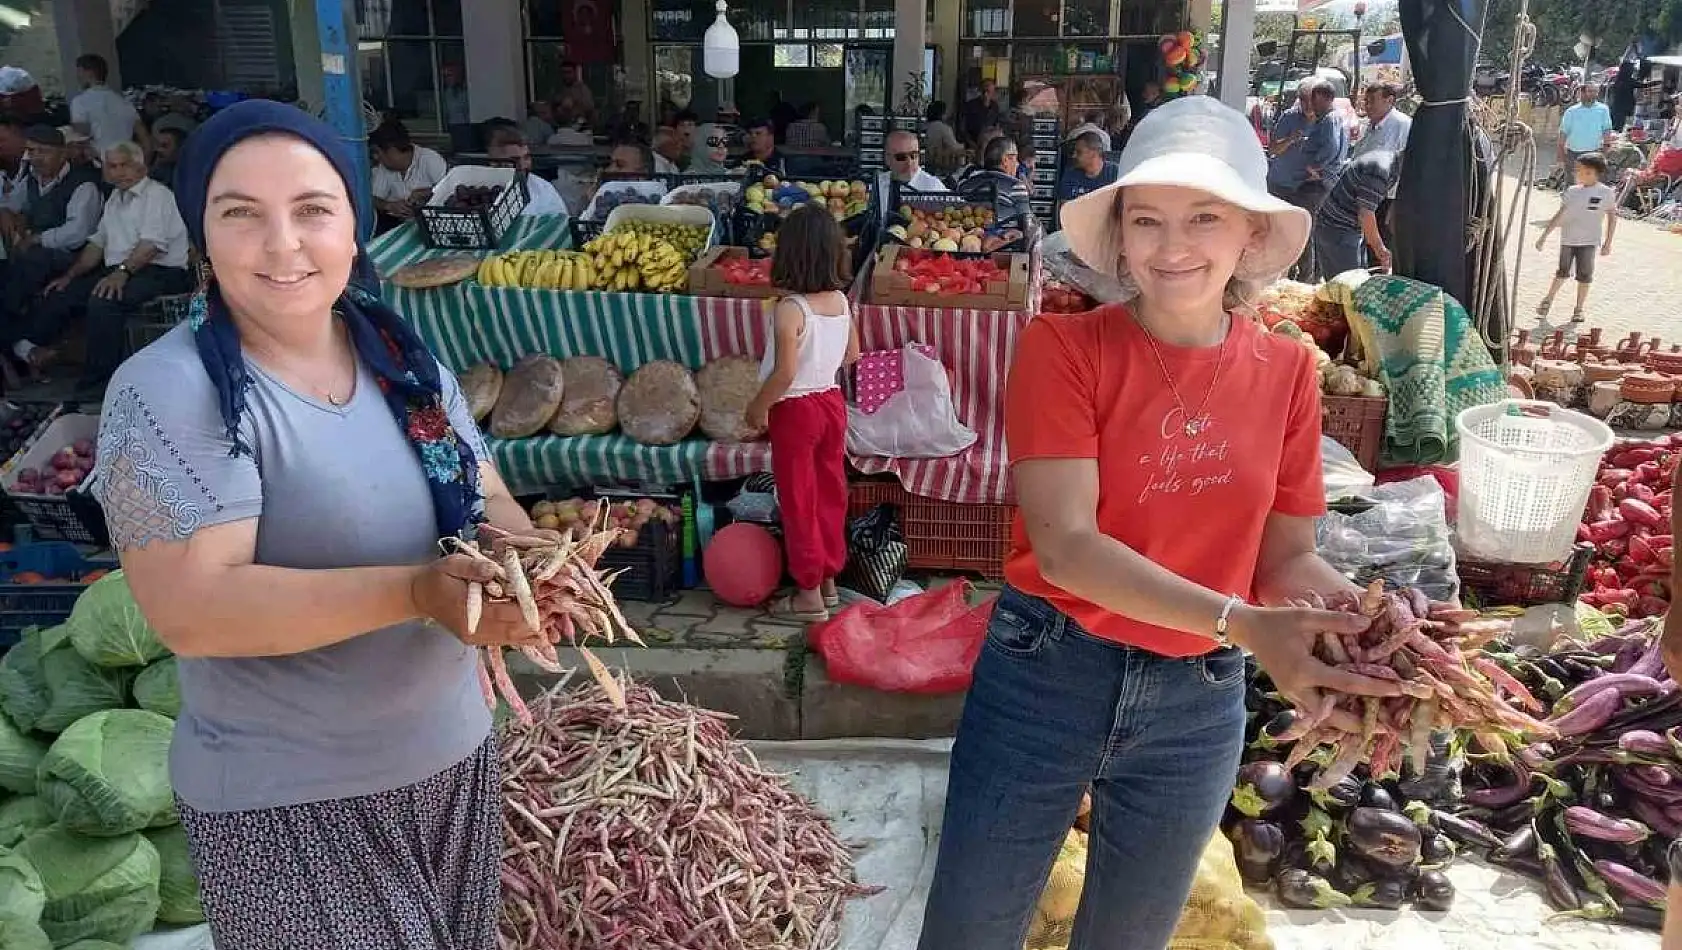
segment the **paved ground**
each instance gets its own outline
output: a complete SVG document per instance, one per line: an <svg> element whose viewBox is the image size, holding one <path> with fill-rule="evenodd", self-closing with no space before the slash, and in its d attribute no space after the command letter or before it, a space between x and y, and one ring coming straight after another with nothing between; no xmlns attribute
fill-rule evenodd
<svg viewBox="0 0 1682 950"><path fill-rule="evenodd" d="M1597 261L1596 280L1589 299L1586 326L1603 328L1604 336L1615 341L1634 331L1649 336L1656 334L1667 343L1682 343L1682 243L1682 236L1655 224L1625 219L1619 222L1612 255ZM1544 327L1549 330L1566 326L1571 313L1573 285L1563 288L1547 321L1540 321L1534 309L1546 293L1557 258L1557 234L1539 255L1533 245L1542 228L1558 209L1559 199L1556 192L1534 190L1522 236L1523 259L1518 259L1519 242L1515 240L1506 249L1510 269L1516 259L1520 265L1515 323L1518 328ZM1509 186L1517 186L1517 179L1509 177Z"/></svg>

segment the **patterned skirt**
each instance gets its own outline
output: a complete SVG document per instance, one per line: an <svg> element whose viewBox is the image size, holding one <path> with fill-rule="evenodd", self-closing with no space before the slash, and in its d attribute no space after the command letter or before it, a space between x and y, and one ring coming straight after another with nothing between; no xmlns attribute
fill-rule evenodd
<svg viewBox="0 0 1682 950"><path fill-rule="evenodd" d="M242 812L205 813L178 802L200 888L216 950L492 950L500 904L500 811L498 757L494 739L488 739L472 756L447 770L411 786L369 796Z"/></svg>

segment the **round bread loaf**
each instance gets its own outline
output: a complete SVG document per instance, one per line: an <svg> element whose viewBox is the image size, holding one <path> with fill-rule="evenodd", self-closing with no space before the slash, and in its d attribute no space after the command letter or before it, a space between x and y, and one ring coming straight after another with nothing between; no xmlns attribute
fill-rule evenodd
<svg viewBox="0 0 1682 950"><path fill-rule="evenodd" d="M574 356L560 363L565 390L560 406L548 423L549 431L562 436L597 435L610 433L619 423L615 402L625 379L612 363L598 356Z"/></svg>
<svg viewBox="0 0 1682 950"><path fill-rule="evenodd" d="M546 355L531 355L521 359L508 371L491 415L490 434L498 438L523 438L540 432L554 415L562 400L564 388L560 361Z"/></svg>
<svg viewBox="0 0 1682 950"><path fill-rule="evenodd" d="M703 366L696 374L695 381L699 394L701 411L699 427L708 438L723 442L753 441L763 435L763 430L746 428L743 421L745 410L760 390L759 361L747 356L735 355L718 358Z"/></svg>
<svg viewBox="0 0 1682 950"><path fill-rule="evenodd" d="M672 445L687 437L694 428L700 416L700 400L694 377L687 368L673 361L657 360L645 364L632 373L619 392L616 405L620 427L631 439L646 445Z"/></svg>
<svg viewBox="0 0 1682 950"><path fill-rule="evenodd" d="M500 396L504 382L504 375L500 368L489 361L473 365L459 376L459 383L468 406L475 420L482 422L490 415Z"/></svg>

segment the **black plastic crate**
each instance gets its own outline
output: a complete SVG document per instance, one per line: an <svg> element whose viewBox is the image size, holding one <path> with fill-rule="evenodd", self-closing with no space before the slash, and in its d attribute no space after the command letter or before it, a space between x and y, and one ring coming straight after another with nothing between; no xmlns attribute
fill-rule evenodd
<svg viewBox="0 0 1682 950"><path fill-rule="evenodd" d="M87 491L86 482L59 495L24 493L17 489L17 475L25 466L47 472L53 454L79 440L93 440L97 437L98 415L71 413L51 417L43 423L29 444L10 461L0 482L8 501L33 527L35 537L41 540L57 540L98 547L108 546L109 537L103 512L98 503Z"/></svg>
<svg viewBox="0 0 1682 950"><path fill-rule="evenodd" d="M85 557L72 545L62 542L36 542L21 544L0 554L0 653L16 644L24 630L32 626L50 627L67 621L77 599L86 587L91 572L114 569L118 565L113 557ZM13 583L13 578L25 573L69 581L56 583Z"/></svg>
<svg viewBox="0 0 1682 950"><path fill-rule="evenodd" d="M681 526L668 525L662 522L652 522L638 533L637 545L628 549L614 544L603 554L596 567L603 572L622 571L613 582L611 589L616 599L649 602L662 602L675 596L682 586Z"/></svg>
<svg viewBox="0 0 1682 950"><path fill-rule="evenodd" d="M1456 569L1461 582L1463 600L1483 606L1515 605L1525 607L1555 603L1573 605L1586 587L1587 575L1595 550L1591 544L1580 543L1561 561L1545 565L1522 565L1485 560L1457 552Z"/></svg>
<svg viewBox="0 0 1682 950"><path fill-rule="evenodd" d="M528 200L525 175L512 169L477 166L457 166L433 190L437 200L446 201L458 186L498 185L504 189L489 209L472 211L446 208L441 204L425 204L418 209L417 216L421 233L429 247L440 249L484 250L497 248L524 210Z"/></svg>

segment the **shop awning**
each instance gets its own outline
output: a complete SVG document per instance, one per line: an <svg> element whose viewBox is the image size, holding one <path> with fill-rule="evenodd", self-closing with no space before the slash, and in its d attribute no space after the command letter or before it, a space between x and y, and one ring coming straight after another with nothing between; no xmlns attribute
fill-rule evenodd
<svg viewBox="0 0 1682 950"><path fill-rule="evenodd" d="M1478 275L1468 250L1471 219L1489 179L1488 155L1479 155L1467 118L1471 77L1486 16L1488 0L1401 0L1399 10L1408 56L1422 103L1415 113L1395 209L1395 273L1438 286L1471 309L1479 295L1473 292ZM1474 321L1489 327L1489 315L1473 312ZM1496 269L1487 279L1500 280L1500 254L1495 255Z"/></svg>

